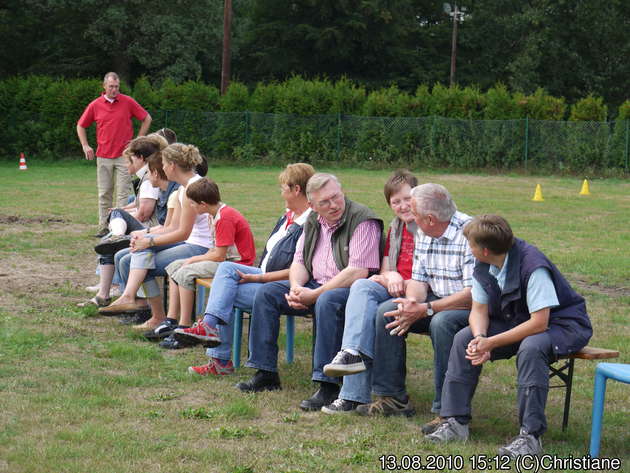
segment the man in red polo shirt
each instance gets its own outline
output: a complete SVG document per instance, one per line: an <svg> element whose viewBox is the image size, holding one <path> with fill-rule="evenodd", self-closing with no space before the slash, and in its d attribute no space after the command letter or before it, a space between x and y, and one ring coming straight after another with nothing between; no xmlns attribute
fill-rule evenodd
<svg viewBox="0 0 630 473"><path fill-rule="evenodd" d="M109 72L105 75L103 85L104 93L88 105L77 123L77 133L87 160L93 160L95 156L94 150L89 146L86 130L95 121L97 125L96 133L97 147L97 179L99 202L99 230L96 236L104 236L107 232L107 217L109 208L124 206L131 191L131 179L128 173L122 154L124 149L133 137L132 116L142 122L137 136L145 136L151 124L152 119L145 109L141 106L131 97L119 93L119 76L114 72ZM116 204L112 202L115 181L116 185Z"/></svg>

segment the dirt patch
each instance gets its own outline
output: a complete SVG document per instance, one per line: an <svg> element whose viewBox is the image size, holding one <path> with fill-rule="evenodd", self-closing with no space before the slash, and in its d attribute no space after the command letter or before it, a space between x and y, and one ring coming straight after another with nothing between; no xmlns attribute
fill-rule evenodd
<svg viewBox="0 0 630 473"><path fill-rule="evenodd" d="M597 283L590 283L582 279L578 278L573 278L572 281L575 286L580 289L598 293L613 297L630 297L630 287L623 287L607 286Z"/></svg>
<svg viewBox="0 0 630 473"><path fill-rule="evenodd" d="M18 225L31 224L54 223L64 223L68 221L60 217L46 216L22 217L14 215L4 215L0 214L0 224L9 224Z"/></svg>

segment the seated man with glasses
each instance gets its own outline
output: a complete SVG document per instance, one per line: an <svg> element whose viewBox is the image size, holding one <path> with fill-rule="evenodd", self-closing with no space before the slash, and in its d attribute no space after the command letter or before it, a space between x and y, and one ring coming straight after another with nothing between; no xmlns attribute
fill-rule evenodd
<svg viewBox="0 0 630 473"><path fill-rule="evenodd" d="M299 404L303 410L317 410L335 400L339 392L339 379L325 376L322 369L340 349L343 331L345 306L352 283L378 270L380 262L380 246L383 223L372 210L345 197L341 185L336 177L330 174L318 173L309 179L306 189L309 204L313 210L304 224L303 234L298 241L288 280L266 283L257 291L253 305L249 343L250 356L246 366L258 369L250 380L236 385L241 391L252 392L281 389L277 368L279 321L280 315L303 315L314 313L317 328L312 379L321 385L313 396Z"/></svg>

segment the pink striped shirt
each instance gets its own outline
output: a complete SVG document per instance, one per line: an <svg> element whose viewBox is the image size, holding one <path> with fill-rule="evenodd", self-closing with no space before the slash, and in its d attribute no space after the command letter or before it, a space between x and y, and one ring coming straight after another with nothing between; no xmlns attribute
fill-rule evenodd
<svg viewBox="0 0 630 473"><path fill-rule="evenodd" d="M379 256L380 228L376 221L368 219L357 226L350 240L349 247L349 259L348 266L377 271L380 266ZM319 215L320 232L313 257L313 279L320 284L326 283L340 272L334 260L331 242L332 233L338 227L338 223L331 226ZM294 258L295 263L304 264L303 254L304 244L304 234L302 234L297 243Z"/></svg>

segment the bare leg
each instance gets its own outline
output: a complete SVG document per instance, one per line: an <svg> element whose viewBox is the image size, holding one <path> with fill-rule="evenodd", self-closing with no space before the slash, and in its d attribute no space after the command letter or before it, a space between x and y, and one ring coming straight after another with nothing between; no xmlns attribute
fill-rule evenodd
<svg viewBox="0 0 630 473"><path fill-rule="evenodd" d="M108 298L114 273L114 264L107 264L105 265L100 265L99 272L99 290L97 296L104 299Z"/></svg>
<svg viewBox="0 0 630 473"><path fill-rule="evenodd" d="M166 317L163 307L162 300L162 296L156 296L147 299L149 306L151 309L152 317L147 321L139 326L144 328L151 327L157 327Z"/></svg>
<svg viewBox="0 0 630 473"><path fill-rule="evenodd" d="M180 308L179 287L173 279L169 278L169 298L168 313L167 317L175 320L179 320L180 316Z"/></svg>
<svg viewBox="0 0 630 473"><path fill-rule="evenodd" d="M129 277L126 285L124 293L115 301L110 305L113 306L121 304L134 303L136 299L136 294L138 290L143 282L148 272L148 269L132 269L129 273Z"/></svg>
<svg viewBox="0 0 630 473"><path fill-rule="evenodd" d="M180 325L189 326L191 325L192 317L192 313L194 301L195 292L180 286L179 289L180 320Z"/></svg>

